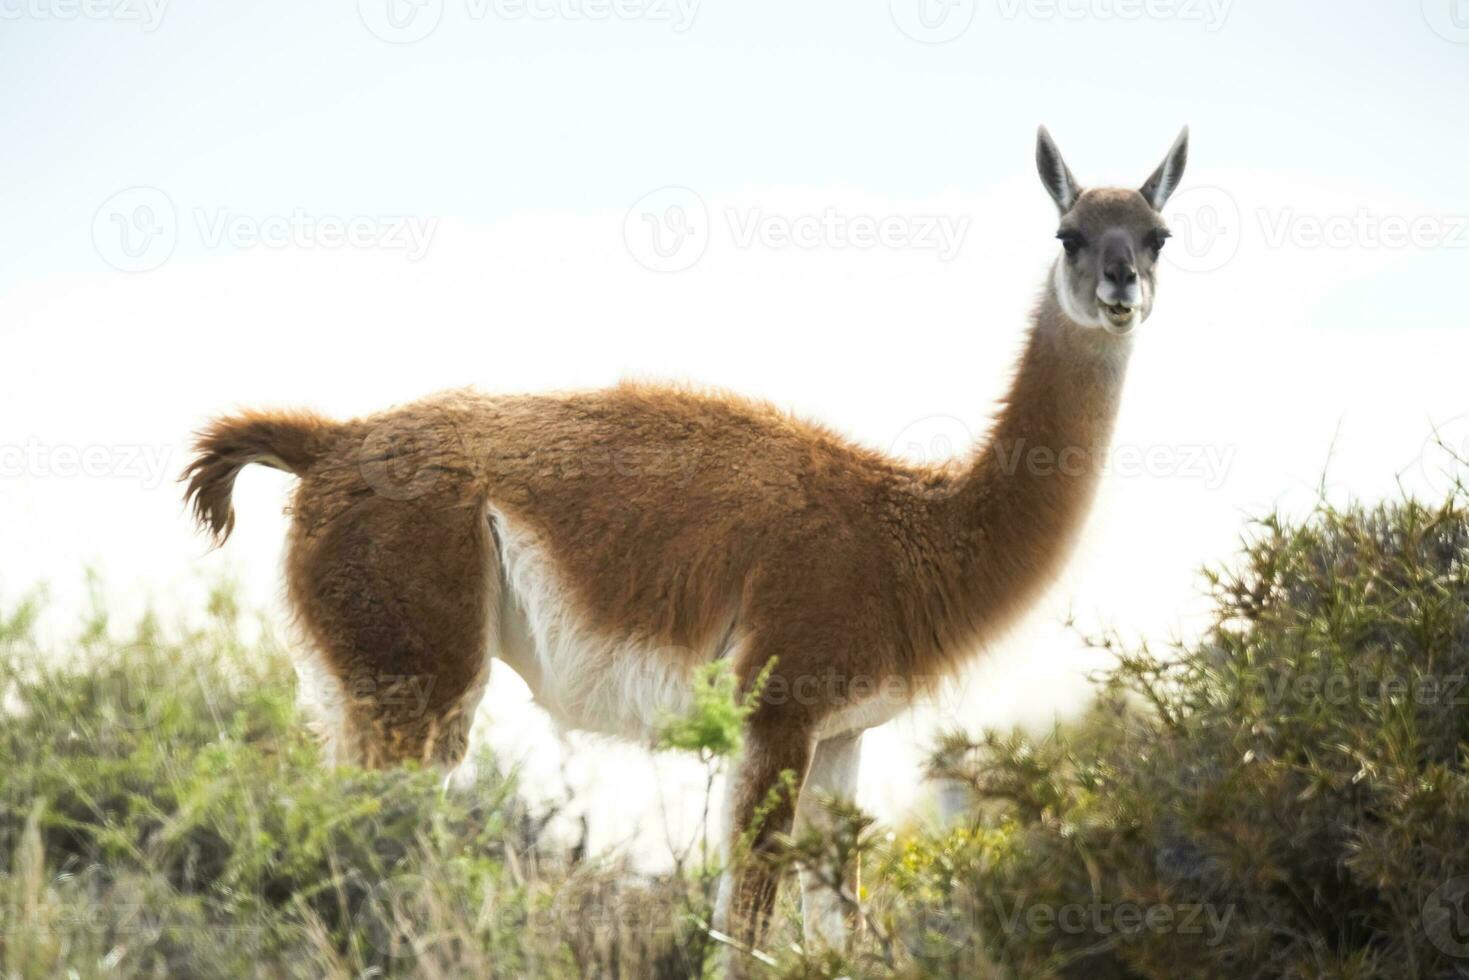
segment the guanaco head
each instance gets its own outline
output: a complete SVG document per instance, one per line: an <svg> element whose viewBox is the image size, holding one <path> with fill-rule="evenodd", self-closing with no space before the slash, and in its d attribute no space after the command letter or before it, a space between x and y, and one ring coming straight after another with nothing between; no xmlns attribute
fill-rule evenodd
<svg viewBox="0 0 1469 980"><path fill-rule="evenodd" d="M1169 233L1160 211L1181 180L1187 159L1188 131L1185 127L1158 168L1138 190L1115 188L1081 189L1045 127L1038 132L1037 163L1041 178L1061 214L1057 235L1064 249L1054 268L1052 281L1057 301L1067 317L1082 327L1101 327L1117 335L1127 334L1150 315L1154 298L1158 258Z"/></svg>

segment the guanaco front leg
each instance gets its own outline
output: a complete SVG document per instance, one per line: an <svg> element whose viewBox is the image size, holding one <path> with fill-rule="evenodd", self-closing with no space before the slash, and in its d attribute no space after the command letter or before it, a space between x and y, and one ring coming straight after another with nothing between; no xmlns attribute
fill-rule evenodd
<svg viewBox="0 0 1469 980"><path fill-rule="evenodd" d="M728 867L721 885L714 925L742 946L759 950L771 917L779 882L779 873L770 860L776 836L791 833L799 793L812 759L813 740L807 730L780 724L757 713L746 728L744 748L731 779L728 820L730 838ZM740 974L749 961L744 953L730 957L731 974Z"/></svg>

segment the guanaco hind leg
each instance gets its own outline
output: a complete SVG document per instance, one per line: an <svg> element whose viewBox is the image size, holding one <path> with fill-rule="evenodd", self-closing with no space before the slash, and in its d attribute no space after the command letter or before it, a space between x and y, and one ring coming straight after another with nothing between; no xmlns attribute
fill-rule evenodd
<svg viewBox="0 0 1469 980"><path fill-rule="evenodd" d="M851 802L855 797L860 766L862 731L857 731L825 739L817 744L806 780L797 803L795 830L798 835L807 828L824 826L824 800L830 797ZM849 936L848 922L850 907L842 899L837 889L845 889L855 897L859 884L856 867L831 871L837 877L835 881L804 867L801 872L803 929L807 939L822 942L834 949L843 949Z"/></svg>
<svg viewBox="0 0 1469 980"><path fill-rule="evenodd" d="M288 561L290 597L315 653L310 669L326 687L328 737L335 747L334 760L379 768L410 761L452 769L464 758L473 719L487 676L488 639L499 590L492 537L481 509L468 506L423 506L421 501L399 501L373 495L325 524L298 522Z"/></svg>

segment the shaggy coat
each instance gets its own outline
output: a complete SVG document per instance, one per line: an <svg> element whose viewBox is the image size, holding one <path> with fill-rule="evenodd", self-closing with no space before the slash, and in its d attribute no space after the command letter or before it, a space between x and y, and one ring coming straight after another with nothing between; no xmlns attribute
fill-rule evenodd
<svg viewBox="0 0 1469 980"><path fill-rule="evenodd" d="M1067 325L1046 297L997 425L969 465L916 466L863 448L764 404L726 395L638 384L567 395L495 396L457 390L359 420L336 422L307 413L255 412L215 421L200 436L187 490L199 519L222 543L234 526L229 494L237 471L248 462L266 463L297 474L287 568L290 598L327 668L366 694L358 750L387 763L413 757L451 762L462 745L440 746L448 709L482 682L509 576L501 548L507 536L532 540L552 567L579 624L609 652L640 651L680 674L713 657L730 657L746 681L777 657L770 689L811 692L781 704L780 725L818 731L849 705L847 691L880 693L946 678L1029 603L1060 568L1085 514L1107 449L1130 340ZM397 722L376 681L432 675L432 709L417 726ZM579 727L608 728L599 718L571 718ZM837 684L797 685L801 677L836 678Z"/></svg>
<svg viewBox="0 0 1469 980"><path fill-rule="evenodd" d="M261 462L297 475L287 562L288 595L311 644L302 672L317 691L336 760L379 766L414 760L451 767L461 760L492 656L512 666L551 713L570 726L646 739L659 720L687 705L695 668L726 657L746 688L767 669L731 786L730 831L762 851L797 818L797 793L770 794L788 771L807 794L853 791L861 730L882 723L963 664L1029 605L1058 572L1076 537L1102 472L1132 341L1131 329L1151 309L1154 263L1165 234L1157 212L1182 170L1183 138L1143 191L1080 191L1043 131L1037 161L1061 213L1066 251L1048 276L1015 377L989 436L969 460L915 466L865 448L764 404L729 395L639 384L574 394L499 396L458 390L359 420L334 421L313 414L254 412L215 421L203 431L185 477L196 517L222 543L233 527L231 488L242 466ZM777 885L761 860L744 860L726 880L719 917L743 943L757 941ZM807 885L807 915L839 935L840 905L822 904Z"/></svg>
<svg viewBox="0 0 1469 980"><path fill-rule="evenodd" d="M1114 419L1130 340L1066 323L1049 294L1042 303L1003 411L983 449L965 466L914 466L858 446L764 404L724 395L632 384L595 392L548 396L497 396L451 392L364 419L339 423L305 413L251 413L215 421L201 434L188 488L199 520L222 542L232 529L231 484L245 463L264 462L297 474L287 564L288 595L315 651L309 672L321 688L337 760L379 765L418 760L452 766L461 759L492 654L512 664L551 712L573 727L644 737L662 712L678 710L694 666L729 657L745 684L775 659L750 726L734 817L739 827L783 769L805 774L816 742L882 723L958 667L1029 604L1061 567L1093 495ZM767 825L788 829L789 803ZM561 660L566 633L581 642Z"/></svg>

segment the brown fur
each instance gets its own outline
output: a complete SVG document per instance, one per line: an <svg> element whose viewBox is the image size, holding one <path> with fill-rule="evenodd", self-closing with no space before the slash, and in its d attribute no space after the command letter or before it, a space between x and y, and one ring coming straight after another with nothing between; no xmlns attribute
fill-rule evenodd
<svg viewBox="0 0 1469 980"><path fill-rule="evenodd" d="M197 454L182 475L188 484L186 497L191 500L194 514L200 525L208 529L218 544L227 539L233 528L234 516L230 500L235 479L240 469L251 463L261 463L301 475L322 451L335 426L317 416L302 412L254 412L242 417L216 420L199 433L195 447Z"/></svg>
<svg viewBox="0 0 1469 980"><path fill-rule="evenodd" d="M999 419L968 465L913 466L869 450L770 407L733 396L638 384L585 393L513 397L454 391L364 419L335 423L310 415L249 414L216 422L201 435L187 490L201 524L223 542L234 525L229 493L240 466L268 458L297 474L287 572L291 600L328 672L344 684L346 757L378 765L416 758L453 766L461 757L495 637L491 619L505 582L490 507L532 530L544 544L590 629L672 659L728 654L746 685L774 658L770 690L790 691L803 678L904 682L913 691L956 670L1032 601L1058 571L1084 519L1110 438L1131 339L1069 321L1048 287L1034 315L1029 341ZM732 829L743 833L784 770L803 780L820 730L849 705L843 686L821 684L807 697L762 697L751 719L732 797ZM738 936L754 942L770 908L776 883L758 859L742 863L731 894ZM786 794L754 834L757 853L790 828L796 801ZM431 697L414 712L389 695L404 678L431 678Z"/></svg>
<svg viewBox="0 0 1469 980"><path fill-rule="evenodd" d="M299 475L288 573L306 623L321 619L318 602L357 605L379 576L382 593L413 605L425 589L473 595L460 616L479 619L484 571L496 563L484 509L489 502L527 522L555 549L557 563L601 633L637 638L663 651L698 651L733 621L749 636L740 665L750 675L777 655L780 675L819 674L830 668L869 678L943 677L962 664L979 641L1007 623L1056 572L1084 514L1110 430L1123 361L1093 349L1128 341L1056 323L1048 299L992 438L967 469L913 467L862 448L762 404L727 396L632 384L580 395L496 397L455 391L360 421L334 424L313 416L249 415L218 421L201 437L188 491L201 522L222 542L234 524L228 490L248 454L277 456ZM385 459L403 470L395 486L423 491L401 500L378 491L371 469ZM1068 449L1081 450L1073 477L1032 464ZM372 453L371 434L389 427L409 438L395 451ZM803 726L821 720L823 704L799 705ZM356 657L380 642L342 643ZM479 660L486 649L482 642L465 653ZM439 645L424 650L442 663Z"/></svg>
<svg viewBox="0 0 1469 980"><path fill-rule="evenodd" d="M406 759L459 762L490 646L486 612L497 589L495 540L485 514L490 503L538 530L599 633L637 638L670 655L701 650L732 627L743 637L735 667L746 682L777 657L772 687L788 691L803 676L923 683L948 675L1028 604L1058 570L1084 515L1115 413L1123 361L1117 354L1129 341L1066 324L1047 297L992 438L967 468L917 468L862 448L762 404L728 396L632 384L586 394L502 397L455 391L357 422L330 423L314 416L249 415L218 421L201 437L187 490L202 524L223 541L234 524L228 495L236 473L249 459L273 455L298 475L287 571L291 602L331 672L367 696L348 698L347 757L378 765ZM845 701L814 698L764 699L752 719L735 801L735 826L744 827L781 770L804 773L811 751L810 733ZM384 689L401 678L433 678L428 711L406 712ZM1080 450L1075 476L1016 461L1013 453L1058 453ZM735 897L736 914L767 908L773 883L755 874ZM790 826L794 801L784 800L768 818L761 842Z"/></svg>

